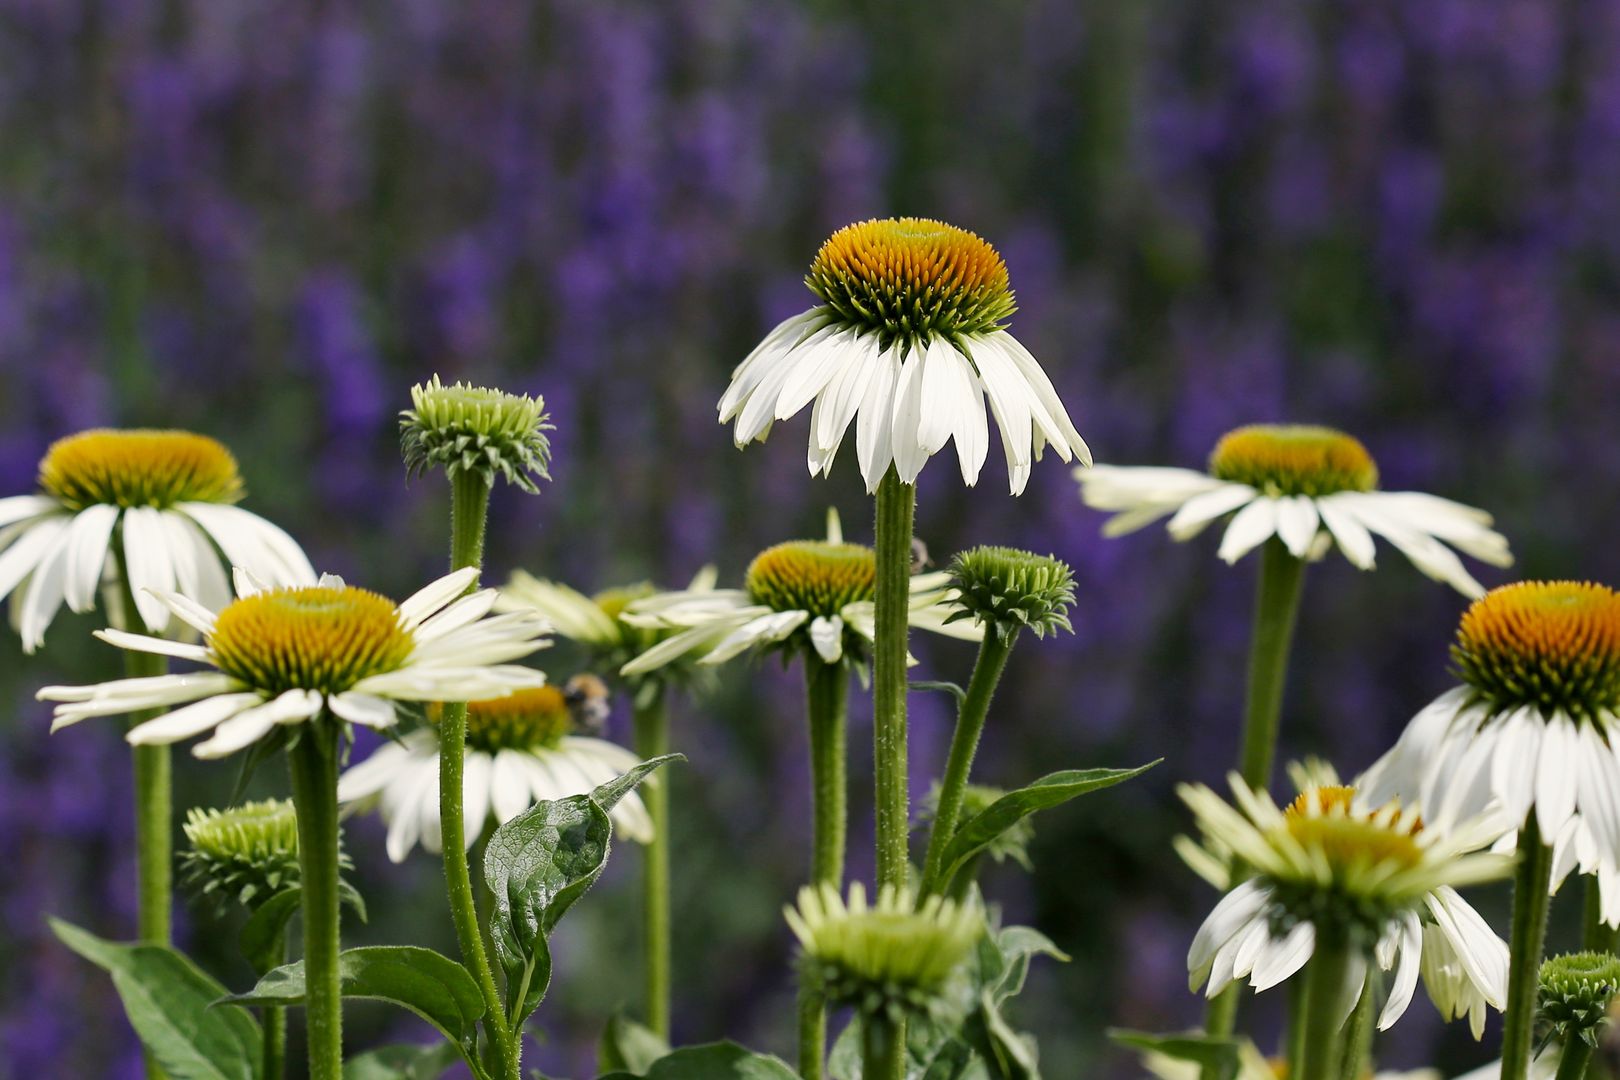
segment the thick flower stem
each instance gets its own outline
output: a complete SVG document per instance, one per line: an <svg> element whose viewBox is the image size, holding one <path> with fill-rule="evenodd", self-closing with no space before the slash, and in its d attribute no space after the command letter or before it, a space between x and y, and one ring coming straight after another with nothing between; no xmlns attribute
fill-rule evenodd
<svg viewBox="0 0 1620 1080"><path fill-rule="evenodd" d="M1266 543L1261 558L1250 646L1246 705L1240 773L1249 786L1260 791L1268 787L1275 753L1288 661L1301 595L1305 563L1292 555L1275 537Z"/></svg>
<svg viewBox="0 0 1620 1080"><path fill-rule="evenodd" d="M341 992L339 972L340 909L339 890L339 828L336 797L338 740L336 726L326 717L306 725L289 756L298 830L306 991L305 1003L310 1080L340 1080L342 1069Z"/></svg>
<svg viewBox="0 0 1620 1080"><path fill-rule="evenodd" d="M1555 1080L1580 1080L1587 1076L1589 1067L1593 1057L1593 1047L1580 1038L1574 1038L1566 1041Z"/></svg>
<svg viewBox="0 0 1620 1080"><path fill-rule="evenodd" d="M261 1080L281 1080L285 1072L285 1060L287 1025L286 1009L278 1006L268 1006L263 1009L262 1016L264 1030L261 1061ZM285 962L285 932L277 935L273 953L279 963Z"/></svg>
<svg viewBox="0 0 1620 1080"><path fill-rule="evenodd" d="M471 884L468 856L461 842L464 832L464 763L467 710L466 703L445 703L440 719L440 813L444 863L450 909L462 957L479 986L486 1010L484 1022L499 1073L511 1080L521 1077L518 1044L504 1020L505 1012L484 945ZM450 565L452 571L481 564L490 487L488 479L478 472L458 471L452 478L452 535Z"/></svg>
<svg viewBox="0 0 1620 1080"><path fill-rule="evenodd" d="M1342 1061L1338 1075L1340 1080L1362 1080L1370 1056L1375 1029L1375 1000L1378 981L1373 970L1369 970L1360 995L1344 1030Z"/></svg>
<svg viewBox="0 0 1620 1080"><path fill-rule="evenodd" d="M1286 1076L1300 1076L1303 1071L1308 981L1304 976L1287 980L1287 1022L1285 1048Z"/></svg>
<svg viewBox="0 0 1620 1080"><path fill-rule="evenodd" d="M1352 957L1349 944L1319 927L1314 951L1304 976L1307 981L1304 1004L1305 1009L1302 1066L1299 1080L1338 1080L1342 1057L1340 999Z"/></svg>
<svg viewBox="0 0 1620 1080"><path fill-rule="evenodd" d="M926 893L944 892L950 883L943 879L945 853L956 830L973 763L992 698L1016 639L1017 629L1004 631L994 626L987 626L969 685L961 704L944 774L941 783L937 808L929 839L924 866L922 889Z"/></svg>
<svg viewBox="0 0 1620 1080"><path fill-rule="evenodd" d="M1508 994L1504 1020L1501 1080L1526 1080L1534 1044L1534 1024L1540 970L1548 915L1551 868L1551 850L1542 840L1533 811L1519 832L1518 848L1519 860L1514 879Z"/></svg>
<svg viewBox="0 0 1620 1080"><path fill-rule="evenodd" d="M909 820L907 708L907 645L915 486L902 483L892 468L885 475L876 493L875 554L876 566L873 686L876 843L876 875L878 886L905 887L909 876L908 851Z"/></svg>
<svg viewBox="0 0 1620 1080"><path fill-rule="evenodd" d="M862 1018L863 1068L863 1080L903 1080L905 1065L905 1046L903 1030L881 1014L870 1014Z"/></svg>
<svg viewBox="0 0 1620 1080"><path fill-rule="evenodd" d="M643 916L644 920L646 1023L649 1028L668 1041L670 1030L671 964L670 855L668 778L654 775L642 786L640 794L653 825L653 840L645 847ZM638 691L633 714L634 744L637 755L646 760L669 753L668 712L663 686L649 683Z"/></svg>
<svg viewBox="0 0 1620 1080"><path fill-rule="evenodd" d="M842 889L847 827L847 720L848 673L842 664L828 664L813 657L806 657L807 709L812 771L812 848L810 880ZM822 1080L826 1035L825 1007L819 995L801 986L799 1002L799 1074L806 1080Z"/></svg>

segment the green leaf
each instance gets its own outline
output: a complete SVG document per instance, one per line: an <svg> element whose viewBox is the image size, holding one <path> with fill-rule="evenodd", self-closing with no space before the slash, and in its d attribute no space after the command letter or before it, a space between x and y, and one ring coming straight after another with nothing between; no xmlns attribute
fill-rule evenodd
<svg viewBox="0 0 1620 1080"><path fill-rule="evenodd" d="M1107 788L1140 775L1159 763L1160 759L1138 768L1126 770L1114 769L1066 770L1050 774L1025 787L1010 792L959 826L946 848L940 879L949 883L961 866L1010 827L1031 814L1059 805L1079 796Z"/></svg>
<svg viewBox="0 0 1620 1080"><path fill-rule="evenodd" d="M1110 1039L1119 1045L1145 1052L1155 1052L1177 1060L1214 1068L1218 1080L1235 1080L1240 1066L1240 1039L1228 1036L1211 1036L1196 1032L1181 1034L1164 1035L1120 1029L1109 1029L1107 1033Z"/></svg>
<svg viewBox="0 0 1620 1080"><path fill-rule="evenodd" d="M987 935L980 945L981 975L984 990L989 993L993 1004L998 1006L1022 992L1030 961L1036 956L1044 955L1066 963L1070 958L1043 934L1031 927L1013 926L1002 929L993 935Z"/></svg>
<svg viewBox="0 0 1620 1080"><path fill-rule="evenodd" d="M1033 1038L1015 1031L1000 1013L999 1006L988 989L981 992L979 1009L969 1016L963 1030L969 1042L988 1066L990 1075L998 1080L1039 1080L1040 1075L1037 1050Z"/></svg>
<svg viewBox="0 0 1620 1080"><path fill-rule="evenodd" d="M259 905L243 926L239 936L239 946L242 954L260 977L285 962L285 927L300 907L301 890L295 887L279 893Z"/></svg>
<svg viewBox="0 0 1620 1080"><path fill-rule="evenodd" d="M432 950L413 946L381 946L347 949L338 955L342 993L345 997L380 1000L396 1004L422 1017L458 1046L470 1062L475 1045L478 1021L484 1014L483 999L474 978L460 964ZM301 1006L305 996L305 973L303 960L270 970L250 992L225 998L225 1002L247 1005Z"/></svg>
<svg viewBox="0 0 1620 1080"><path fill-rule="evenodd" d="M343 1064L342 1080L437 1080L462 1055L460 1050L454 1043L442 1042L427 1046L401 1044L381 1047L350 1059Z"/></svg>
<svg viewBox="0 0 1620 1080"><path fill-rule="evenodd" d="M260 1026L250 1013L240 1008L213 1009L209 1007L227 991L182 954L170 948L153 944L122 944L106 941L63 921L50 918L50 929L66 947L110 973L133 1029L171 1080L257 1080L257 1067L263 1053Z"/></svg>
<svg viewBox="0 0 1620 1080"><path fill-rule="evenodd" d="M655 1062L643 1073L620 1071L604 1075L598 1080L798 1080L798 1074L779 1058L754 1053L732 1042L721 1042L679 1049Z"/></svg>
<svg viewBox="0 0 1620 1080"><path fill-rule="evenodd" d="M959 685L951 681L921 680L908 682L908 689L920 691L935 691L948 693L954 697L960 709L966 698L966 691Z"/></svg>
<svg viewBox="0 0 1620 1080"><path fill-rule="evenodd" d="M599 1068L604 1071L617 1069L638 1073L644 1072L658 1060L670 1054L671 1048L665 1039L649 1028L621 1014L616 1014L608 1021L600 1043Z"/></svg>
<svg viewBox="0 0 1620 1080"><path fill-rule="evenodd" d="M494 951L506 975L508 1024L515 1030L537 1008L549 984L551 961L546 938L566 911L594 884L606 865L612 833L608 811L641 780L666 763L685 759L680 755L667 755L644 762L589 794L539 803L497 828L485 847L484 874L494 902L490 928Z"/></svg>

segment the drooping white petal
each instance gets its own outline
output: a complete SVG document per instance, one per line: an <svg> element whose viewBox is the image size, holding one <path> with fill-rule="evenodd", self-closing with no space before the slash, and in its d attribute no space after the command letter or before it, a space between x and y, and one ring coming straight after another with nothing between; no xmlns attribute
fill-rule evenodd
<svg viewBox="0 0 1620 1080"><path fill-rule="evenodd" d="M1189 988L1195 991L1204 983L1218 950L1242 927L1263 910L1270 900L1270 892L1257 882L1252 880L1238 886L1222 898L1198 930L1190 947L1187 961L1190 977Z"/></svg>
<svg viewBox="0 0 1620 1080"><path fill-rule="evenodd" d="M1266 496L1262 496L1255 499L1237 513L1228 526L1217 553L1218 557L1229 563L1234 563L1271 537L1276 532L1278 500Z"/></svg>
<svg viewBox="0 0 1620 1080"><path fill-rule="evenodd" d="M170 609L154 594L172 592L175 587L174 565L169 548L169 538L163 525L161 512L151 507L134 507L125 511L122 520L122 544L125 563L138 614L147 630L160 633L168 626Z"/></svg>
<svg viewBox="0 0 1620 1080"><path fill-rule="evenodd" d="M300 587L314 585L317 578L307 556L293 538L278 526L240 507L221 504L191 502L179 504L175 508L193 520L218 544L231 564L244 567L273 587Z"/></svg>
<svg viewBox="0 0 1620 1080"><path fill-rule="evenodd" d="M169 656L196 662L207 662L210 654L207 647L113 629L93 631L94 636L116 647L129 650Z"/></svg>
<svg viewBox="0 0 1620 1080"><path fill-rule="evenodd" d="M842 658L842 643L844 624L842 618L835 616L830 618L817 616L812 622L808 631L811 642L816 651L823 661L829 664L837 663Z"/></svg>
<svg viewBox="0 0 1620 1080"><path fill-rule="evenodd" d="M1387 1030L1404 1014L1414 995L1420 971L1423 942L1422 924L1414 912L1406 912L1401 919L1399 943L1396 949L1397 967L1387 1000L1378 1020L1378 1030Z"/></svg>
<svg viewBox="0 0 1620 1080"><path fill-rule="evenodd" d="M1293 496L1278 500L1276 530L1279 537L1294 557L1300 559L1305 558L1317 534L1320 520L1314 501L1304 496Z"/></svg>
<svg viewBox="0 0 1620 1080"><path fill-rule="evenodd" d="M754 646L781 641L809 619L808 611L786 611L760 616L737 628L720 640L698 663L706 665L719 664Z"/></svg>
<svg viewBox="0 0 1620 1080"><path fill-rule="evenodd" d="M905 483L914 483L929 455L921 436L923 401L923 379L926 351L921 345L912 347L902 361L895 385L892 427L892 445L894 464L900 480Z"/></svg>
<svg viewBox="0 0 1620 1080"><path fill-rule="evenodd" d="M814 348L806 348L804 357L796 360L777 397L774 418L778 420L790 419L821 394L839 373L852 355L858 356L866 352L868 345L875 347L875 342L863 343L854 328L845 327L834 330Z"/></svg>
<svg viewBox="0 0 1620 1080"><path fill-rule="evenodd" d="M368 800L380 793L385 786L394 781L409 764L412 753L405 744L389 742L376 748L368 758L344 771L338 780L337 797L340 804L350 804Z"/></svg>
<svg viewBox="0 0 1620 1080"><path fill-rule="evenodd" d="M334 715L348 722L380 730L393 726L397 720L394 703L387 699L350 690L330 697L327 703Z"/></svg>
<svg viewBox="0 0 1620 1080"><path fill-rule="evenodd" d="M98 504L84 509L74 516L66 540L69 550L65 588L65 598L71 610L81 613L92 610L107 560L111 536L119 514L117 506Z"/></svg>
<svg viewBox="0 0 1620 1080"><path fill-rule="evenodd" d="M42 559L29 579L20 596L14 599L14 604L21 604L21 614L18 620L18 631L25 652L31 654L43 643L46 630L63 603L65 583L71 540L71 534L67 540Z"/></svg>
<svg viewBox="0 0 1620 1080"><path fill-rule="evenodd" d="M826 309L817 307L791 317L776 325L733 371L731 382L718 403L719 423L727 423L733 418L768 372L807 336L826 324L828 317Z"/></svg>
<svg viewBox="0 0 1620 1080"><path fill-rule="evenodd" d="M1316 502L1316 507L1324 524L1349 562L1360 570L1372 570L1375 565L1375 546L1371 535L1355 514L1352 504L1343 504L1338 493L1320 498Z"/></svg>
<svg viewBox="0 0 1620 1080"><path fill-rule="evenodd" d="M129 731L125 739L133 745L169 744L193 737L211 729L246 709L254 707L264 700L258 693L245 692L212 696L190 704L138 725Z"/></svg>
<svg viewBox="0 0 1620 1080"><path fill-rule="evenodd" d="M875 492L893 460L893 407L901 360L905 351L905 344L897 342L876 356L873 372L857 414L857 452L859 465L868 493Z"/></svg>
<svg viewBox="0 0 1620 1080"><path fill-rule="evenodd" d="M267 590L268 586L252 572L241 566L233 566L232 571L232 582L236 598L247 598L258 594Z"/></svg>
<svg viewBox="0 0 1620 1080"><path fill-rule="evenodd" d="M0 498L0 528L35 517L63 510L65 508L56 499L42 495L21 495Z"/></svg>
<svg viewBox="0 0 1620 1080"><path fill-rule="evenodd" d="M215 759L230 755L250 745L266 735L277 725L304 721L317 714L321 707L321 695L312 691L290 690L263 704L243 711L219 724L213 736L193 748L193 755L201 759Z"/></svg>
<svg viewBox="0 0 1620 1080"><path fill-rule="evenodd" d="M0 600L10 594L24 578L28 576L44 558L55 550L69 526L71 519L66 517L53 517L41 520L29 526L18 539L0 553Z"/></svg>
<svg viewBox="0 0 1620 1080"><path fill-rule="evenodd" d="M479 570L475 567L467 567L453 572L436 580L413 594L398 606L398 611L403 625L408 629L414 630L416 626L466 592L478 580Z"/></svg>
<svg viewBox="0 0 1620 1080"><path fill-rule="evenodd" d="M495 754L489 780L491 802L496 819L503 823L523 812L532 804L532 794L527 775L522 763L523 754L518 750L502 749Z"/></svg>
<svg viewBox="0 0 1620 1080"><path fill-rule="evenodd" d="M1535 770L1535 810L1543 837L1556 837L1575 810L1578 781L1578 757L1583 751L1575 723L1560 712L1546 722ZM1518 768L1528 768L1528 762L1521 762Z"/></svg>
<svg viewBox="0 0 1620 1080"><path fill-rule="evenodd" d="M1256 500L1258 493L1249 485L1223 483L1219 486L1193 495L1184 502L1167 523L1166 529L1175 540L1184 541L1197 536L1213 521L1227 513L1247 505Z"/></svg>

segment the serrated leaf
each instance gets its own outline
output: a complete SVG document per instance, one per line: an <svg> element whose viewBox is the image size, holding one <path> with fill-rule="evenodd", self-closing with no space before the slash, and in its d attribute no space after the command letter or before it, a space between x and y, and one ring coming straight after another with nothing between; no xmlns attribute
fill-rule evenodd
<svg viewBox="0 0 1620 1080"><path fill-rule="evenodd" d="M1214 1069L1217 1080L1235 1080L1240 1066L1240 1039L1228 1036L1211 1036L1196 1032L1166 1035L1119 1029L1109 1029L1107 1035L1115 1043L1135 1050L1158 1053L1174 1059Z"/></svg>
<svg viewBox="0 0 1620 1080"><path fill-rule="evenodd" d="M152 944L121 944L107 941L63 921L50 918L50 929L66 947L110 973L133 1029L171 1080L257 1080L257 1068L262 1055L262 1033L256 1020L244 1009L235 1007L216 1009L210 1006L224 994L226 989L173 948Z"/></svg>
<svg viewBox="0 0 1620 1080"><path fill-rule="evenodd" d="M1110 787L1140 775L1158 764L1160 759L1137 768L1125 770L1104 768L1084 770L1066 770L1050 774L1025 787L1009 792L959 826L946 848L940 875L940 884L948 883L965 863L1009 828L1033 813L1059 805L1079 796Z"/></svg>
<svg viewBox="0 0 1620 1080"><path fill-rule="evenodd" d="M597 1080L798 1080L798 1074L779 1058L755 1053L729 1041L679 1049L655 1062L643 1073L620 1071L604 1075Z"/></svg>
<svg viewBox="0 0 1620 1080"><path fill-rule="evenodd" d="M672 1053L668 1041L649 1028L621 1014L615 1014L607 1023L600 1042L598 1067L600 1071L623 1070L637 1073L647 1071L656 1061Z"/></svg>
<svg viewBox="0 0 1620 1080"><path fill-rule="evenodd" d="M470 1063L475 1044L478 1021L486 1012L477 983L462 965L430 949L411 946L377 946L345 950L337 957L343 997L379 1000L399 1005L427 1021L458 1046ZM245 1005L302 1006L306 990L304 961L300 961L270 970L250 992L223 998L224 1002Z"/></svg>
<svg viewBox="0 0 1620 1080"><path fill-rule="evenodd" d="M639 782L660 766L684 757L668 755L646 761L588 794L539 803L498 827L487 843L484 858L484 875L494 901L490 927L493 949L507 977L507 1023L516 1030L539 1005L549 984L551 965L547 937L567 910L594 884L604 869L611 844L611 822L607 812Z"/></svg>
<svg viewBox="0 0 1620 1080"><path fill-rule="evenodd" d="M356 1056L343 1063L342 1080L437 1080L462 1055L457 1046L448 1041L425 1046L401 1044L381 1047Z"/></svg>

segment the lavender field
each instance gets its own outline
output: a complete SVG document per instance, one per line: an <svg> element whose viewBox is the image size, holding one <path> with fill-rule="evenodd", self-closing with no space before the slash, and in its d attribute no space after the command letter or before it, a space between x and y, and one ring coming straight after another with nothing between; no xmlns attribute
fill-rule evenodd
<svg viewBox="0 0 1620 1080"><path fill-rule="evenodd" d="M432 373L543 395L552 418L552 479L540 497L494 503L486 578L522 568L592 589L644 579L678 587L708 562L736 580L756 552L788 536L817 536L832 505L852 538L871 542L871 504L852 462L809 481L799 429L739 453L714 412L731 370L771 326L806 307L802 276L823 237L847 222L902 213L938 217L996 240L1018 294L1017 322L1101 463L1201 466L1224 431L1255 421L1320 422L1356 434L1377 459L1385 488L1433 491L1492 512L1518 558L1511 572L1474 566L1486 587L1522 576L1620 582L1620 9L1615 0L1043 0L867 5L834 0L395 0L0 0L0 496L29 492L49 443L92 426L176 426L219 437L238 455L251 506L297 536L315 564L402 596L443 571L443 477L402 481L397 414ZM1076 569L1075 633L1024 643L991 719L976 775L1011 785L1052 768L1165 762L1138 781L1039 818L1030 876L1009 865L992 872L1009 917L1038 924L1074 961L1039 965L1017 1010L1053 1078L1141 1075L1102 1031L1196 1024L1203 1005L1186 987L1186 947L1217 897L1168 848L1190 825L1175 784L1220 781L1237 747L1255 562L1217 563L1212 540L1104 539L1068 468L1048 459L1018 499L1006 497L994 451L982 483L966 490L944 464L921 477L917 533L941 557L973 540L1052 552ZM0 971L0 1078L141 1076L140 1051L105 976L59 946L44 926L49 913L120 939L134 924L127 754L115 724L49 734L40 685L112 678L120 661L77 616L59 619L40 658L0 639ZM732 1037L788 1057L795 994L781 909L802 881L808 792L798 681L771 662L729 667L675 706L675 881L674 1028L678 1043ZM1383 550L1376 575L1327 559L1307 583L1286 704L1283 755L1328 754L1348 771L1367 766L1447 683L1447 643L1466 601ZM554 1076L591 1076L602 1017L637 1003L638 852L628 843L555 941L557 970L529 1063ZM453 952L438 860L387 861L378 820L350 820L346 840L375 917L344 932L354 943L412 940ZM1388 1065L1463 1070L1492 1056L1421 1001L1382 1044ZM870 704L853 696L850 877L871 877ZM190 906L177 915L177 941L231 987L248 985L227 920ZM943 694L911 695L913 799L944 761L952 720ZM228 799L237 768L176 755L178 805ZM347 1010L353 1046L426 1031L377 1005ZM922 634L913 646L925 664L966 671L972 648ZM1497 887L1478 904L1500 926L1509 893ZM1280 1003L1260 997L1258 1028L1276 1030ZM563 642L540 662L564 672L577 658ZM286 778L266 768L249 790L278 793ZM629 731L621 700L608 731Z"/></svg>

